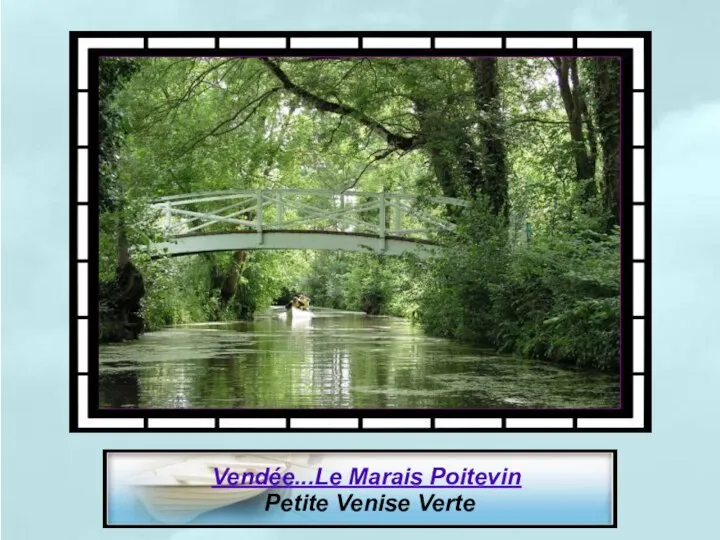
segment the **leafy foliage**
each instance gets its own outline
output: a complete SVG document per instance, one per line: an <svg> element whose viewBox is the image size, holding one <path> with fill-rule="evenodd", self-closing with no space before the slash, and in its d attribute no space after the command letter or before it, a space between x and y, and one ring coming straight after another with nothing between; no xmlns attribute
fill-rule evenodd
<svg viewBox="0 0 720 540"><path fill-rule="evenodd" d="M311 295L314 304L343 310L362 311L374 315L392 315L404 317L413 317L418 307L419 283L415 276L417 269L417 262L410 255L406 258L389 257L373 254L320 252L313 257L308 276L300 286Z"/></svg>
<svg viewBox="0 0 720 540"><path fill-rule="evenodd" d="M147 201L157 196L230 189L269 188L317 188L337 190L403 191L425 196L455 196L473 200L473 207L461 215L449 215L459 229L441 240L448 247L443 258L427 261L348 253L292 251L214 254L152 261L133 255L146 281L144 312L147 328L199 320L250 318L255 311L301 290L313 296L313 305L415 318L432 334L477 342L545 360L606 369L617 367L619 334L618 127L619 64L615 60L582 58L574 62L540 58L490 59L436 58L221 59L160 58L136 60L129 64L104 58L105 118L101 123L104 167L102 189L114 203L101 214L101 275L111 276L116 264L118 230L130 245L144 244L157 235L157 217L147 213Z"/></svg>
<svg viewBox="0 0 720 540"><path fill-rule="evenodd" d="M539 359L601 369L614 369L619 365L619 230L607 233L579 229L570 222L554 236L542 236L527 245L514 244L508 240L507 231L484 208L476 206L464 216L461 234L453 240L453 247L426 277L420 318L427 330L442 336L470 340L508 352L514 352Z"/></svg>

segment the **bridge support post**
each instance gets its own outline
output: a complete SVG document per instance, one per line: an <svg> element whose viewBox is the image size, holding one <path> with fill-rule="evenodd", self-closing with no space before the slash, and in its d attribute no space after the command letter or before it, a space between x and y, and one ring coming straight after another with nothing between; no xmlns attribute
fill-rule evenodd
<svg viewBox="0 0 720 540"><path fill-rule="evenodd" d="M166 202L164 206L165 222L165 233L169 232L172 226L172 216L171 211L170 202Z"/></svg>
<svg viewBox="0 0 720 540"><path fill-rule="evenodd" d="M282 223L283 217L283 209L282 192L278 191L276 194L276 228L280 228Z"/></svg>
<svg viewBox="0 0 720 540"><path fill-rule="evenodd" d="M262 191L258 189L257 194L256 222L258 236L257 237L257 242L259 246L263 244L263 231L262 227L263 209L263 200Z"/></svg>
<svg viewBox="0 0 720 540"><path fill-rule="evenodd" d="M386 197L384 192L379 194L379 252L385 252L387 244L385 235L386 231Z"/></svg>
<svg viewBox="0 0 720 540"><path fill-rule="evenodd" d="M395 235L399 235L399 233L402 229L402 225L403 213L400 200L396 198L394 201L394 222L393 231Z"/></svg>
<svg viewBox="0 0 720 540"><path fill-rule="evenodd" d="M343 191L340 196L340 207L343 212L345 209L345 195ZM342 217L340 217L338 222L337 223L336 230L339 231L344 231L344 227L342 223Z"/></svg>

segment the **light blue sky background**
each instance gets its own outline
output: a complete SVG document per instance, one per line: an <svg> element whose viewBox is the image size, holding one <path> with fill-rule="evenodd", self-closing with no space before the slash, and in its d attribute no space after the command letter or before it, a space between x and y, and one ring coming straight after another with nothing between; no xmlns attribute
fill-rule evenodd
<svg viewBox="0 0 720 540"><path fill-rule="evenodd" d="M582 538L710 538L716 524L718 453L720 443L719 356L712 336L716 336L720 244L717 235L720 182L717 157L720 146L720 80L717 39L720 4L709 1L515 0L301 1L192 1L10 0L2 5L2 531L7 540L195 539L336 538L337 530L101 530L101 449L106 448L233 448L345 447L362 448L617 448L619 452L619 530L455 530L453 538L560 540ZM654 248L654 434L513 434L441 435L331 434L323 435L69 434L67 418L68 328L68 167L67 144L68 30L273 30L388 29L392 30L645 29L653 30ZM366 538L370 530L345 530L340 533L347 540ZM412 536L424 540L445 532L418 530ZM374 537L398 537L400 531L371 531Z"/></svg>

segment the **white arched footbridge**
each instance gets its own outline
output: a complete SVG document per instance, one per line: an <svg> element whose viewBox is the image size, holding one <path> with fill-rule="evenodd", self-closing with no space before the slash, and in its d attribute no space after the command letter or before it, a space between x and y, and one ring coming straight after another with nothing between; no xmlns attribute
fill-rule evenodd
<svg viewBox="0 0 720 540"><path fill-rule="evenodd" d="M454 230L453 224L444 218L448 208L468 206L467 201L441 197L418 197L401 193L337 192L326 190L283 190L246 190L170 196L154 201L152 207L159 212L164 240L150 245L153 256L177 256L206 252L269 249L285 250L290 249L335 250L384 253L390 255L413 253L421 257L430 256L437 247L434 240L438 232Z"/></svg>

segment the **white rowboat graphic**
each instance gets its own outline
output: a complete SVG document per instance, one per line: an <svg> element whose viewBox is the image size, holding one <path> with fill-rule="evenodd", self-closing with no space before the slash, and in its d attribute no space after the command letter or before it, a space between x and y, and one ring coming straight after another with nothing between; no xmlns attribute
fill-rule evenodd
<svg viewBox="0 0 720 540"><path fill-rule="evenodd" d="M253 455L221 456L201 455L145 471L129 479L129 483L148 512L157 520L166 523L188 523L205 512L251 499L268 491L271 487L231 489L213 488L217 483L216 467L222 475L226 468L241 475L246 472L259 473L269 468L272 472L276 471L282 475L292 470L297 474L303 469L309 472L315 467L309 465L311 455L288 454L267 456Z"/></svg>

